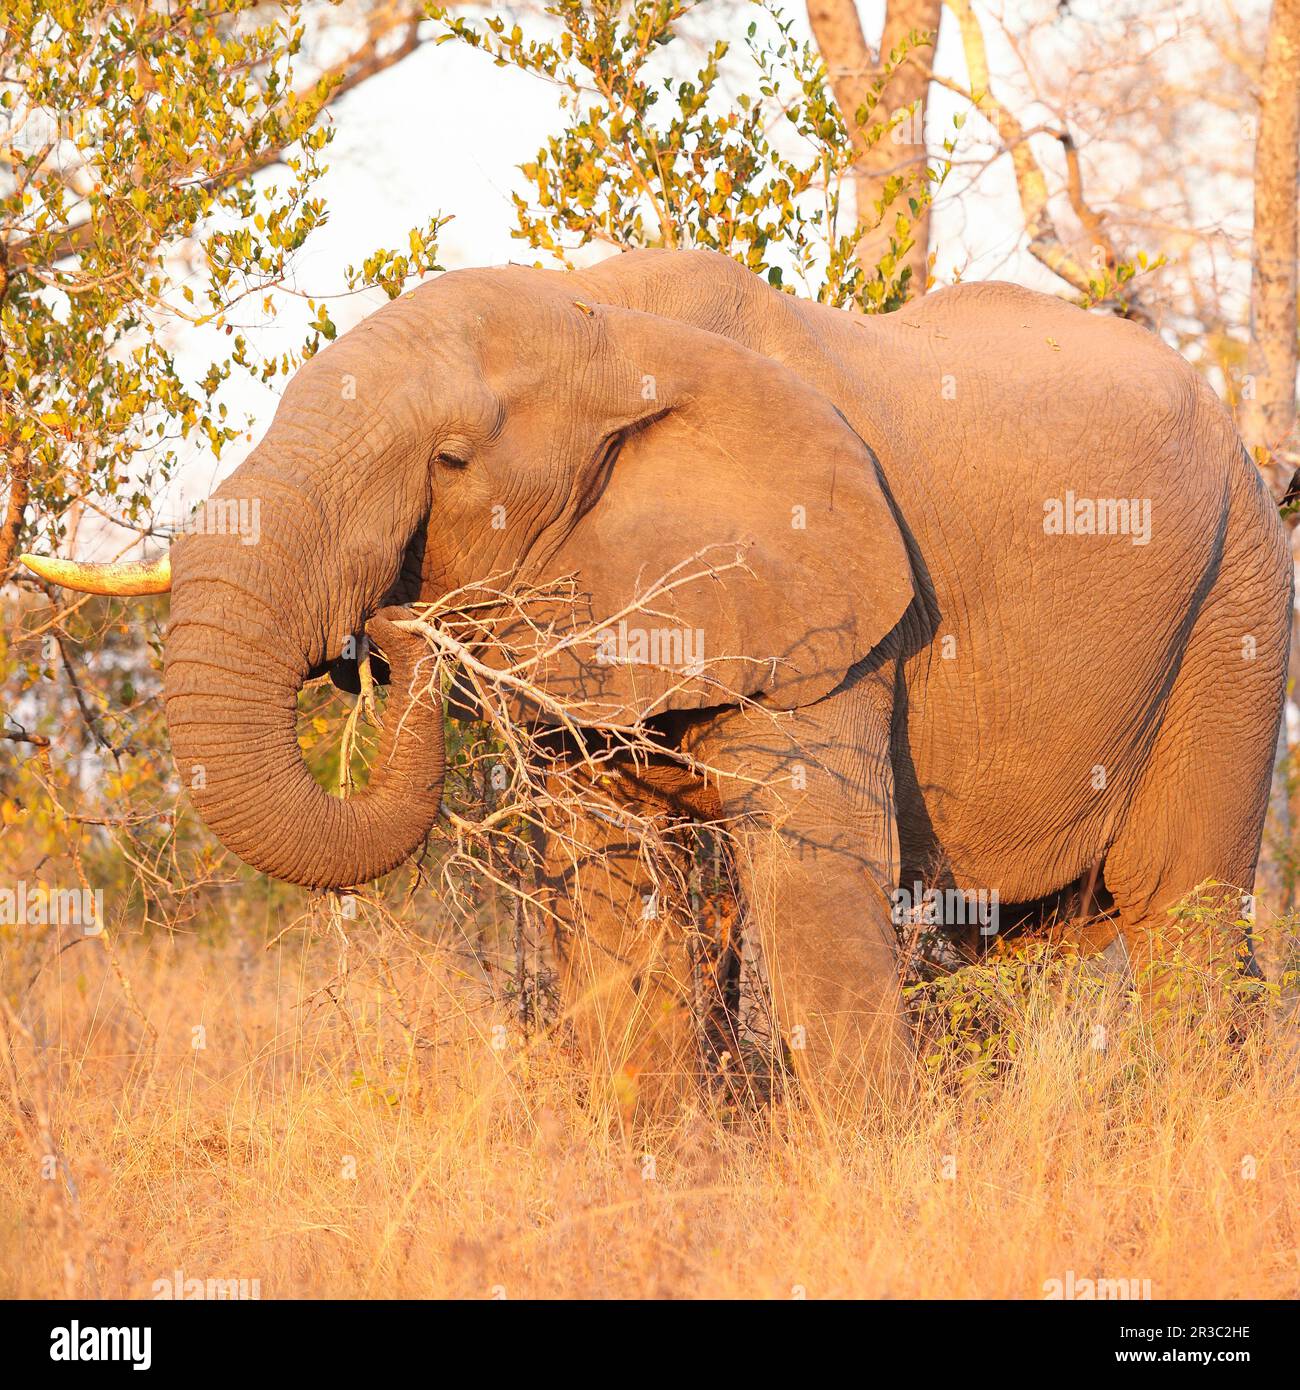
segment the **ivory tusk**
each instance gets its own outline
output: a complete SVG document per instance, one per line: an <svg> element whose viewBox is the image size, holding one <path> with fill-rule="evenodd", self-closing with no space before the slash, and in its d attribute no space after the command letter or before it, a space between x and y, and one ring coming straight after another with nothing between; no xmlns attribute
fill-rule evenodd
<svg viewBox="0 0 1300 1390"><path fill-rule="evenodd" d="M18 557L20 562L42 579L68 589L93 594L125 596L157 594L170 591L171 586L170 556L166 554L151 562L129 562L89 563L51 557L23 554Z"/></svg>

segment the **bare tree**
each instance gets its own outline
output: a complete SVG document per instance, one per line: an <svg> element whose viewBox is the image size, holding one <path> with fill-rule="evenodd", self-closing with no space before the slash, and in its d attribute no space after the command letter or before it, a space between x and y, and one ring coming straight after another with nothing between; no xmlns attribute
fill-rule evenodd
<svg viewBox="0 0 1300 1390"><path fill-rule="evenodd" d="M1106 218L1087 200L1077 144L1066 120L1059 118L1050 125L1028 128L1009 106L993 93L983 27L969 0L944 0L959 26L968 79L968 87L943 79L943 86L965 97L988 122L1012 163L1030 254L1080 294L1098 299L1100 286L1111 292L1121 259ZM1063 196L1081 229L1082 237L1072 238L1063 232L1053 209L1054 192L1032 142L1035 134L1056 140L1064 160ZM1122 297L1122 312L1147 319L1151 315L1131 291Z"/></svg>

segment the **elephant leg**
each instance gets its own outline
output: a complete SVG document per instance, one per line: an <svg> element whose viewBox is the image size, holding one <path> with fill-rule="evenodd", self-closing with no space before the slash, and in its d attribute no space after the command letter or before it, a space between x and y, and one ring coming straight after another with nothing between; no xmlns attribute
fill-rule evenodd
<svg viewBox="0 0 1300 1390"><path fill-rule="evenodd" d="M890 693L883 676L792 713L755 709L734 711L718 719L692 752L718 775L724 815L733 819L734 852L749 930L757 929L778 1026L802 1090L833 1113L859 1119L871 1103L900 1093L912 1076L912 1038L903 1015L891 894L897 883L898 850L890 753Z"/></svg>
<svg viewBox="0 0 1300 1390"><path fill-rule="evenodd" d="M572 1028L596 1089L608 1086L623 1115L663 1113L689 1096L698 1064L694 945L684 887L690 862L684 837L654 807L602 790L598 798L587 793L578 809L566 795L549 819L544 875L554 911L554 943L565 1019Z"/></svg>
<svg viewBox="0 0 1300 1390"><path fill-rule="evenodd" d="M1213 592L1197 621L1141 781L1105 861L1104 878L1118 911L1120 933L1133 975L1139 977L1164 945L1177 944L1185 956L1203 966L1231 964L1228 955L1250 962L1250 941L1232 925L1243 917L1243 895L1251 894L1267 805L1278 720L1259 713L1279 709L1287 662L1285 612L1270 632L1258 626L1258 607L1244 608L1250 586L1241 577L1223 593ZM1211 912L1188 915L1180 927L1168 910L1209 879L1217 885L1200 896L1200 906Z"/></svg>

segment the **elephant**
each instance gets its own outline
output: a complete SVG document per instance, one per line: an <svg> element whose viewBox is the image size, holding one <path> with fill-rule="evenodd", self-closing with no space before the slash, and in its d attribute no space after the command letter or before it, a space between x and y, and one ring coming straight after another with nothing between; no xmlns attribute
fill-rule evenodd
<svg viewBox="0 0 1300 1390"><path fill-rule="evenodd" d="M605 621L610 650L559 643L539 669L539 687L570 703L578 729L651 726L663 752L618 766L619 798L672 824L713 817L731 826L739 891L764 950L775 1014L798 1073L845 1097L904 1083L911 1044L900 999L897 928L913 883L992 899L1004 914L1086 883L1105 897L1116 938L1135 962L1172 905L1206 881L1252 890L1283 703L1293 579L1284 525L1227 412L1199 373L1146 328L1007 283L958 283L876 317L804 300L710 250L634 250L575 272L513 266L451 271L393 300L304 364L288 385L268 432L214 496L260 502L259 544L227 534L184 534L171 545L163 694L175 760L208 827L238 856L265 873L316 889L356 886L392 869L420 847L441 811L445 713L418 674L427 648L406 626L411 606L499 579L506 588L572 575L587 634ZM645 864L614 818L584 828L589 851L548 866L560 901L589 900L588 941L570 953L573 1004L611 970L624 1031L654 1030L671 1059L683 1055L675 946L638 925ZM327 668L347 683L349 641L363 630L387 660L391 710L369 785L342 801L313 781L295 738L296 695ZM691 660L646 659L633 649L647 634L688 635ZM644 606L647 582L673 573L685 579Z"/></svg>

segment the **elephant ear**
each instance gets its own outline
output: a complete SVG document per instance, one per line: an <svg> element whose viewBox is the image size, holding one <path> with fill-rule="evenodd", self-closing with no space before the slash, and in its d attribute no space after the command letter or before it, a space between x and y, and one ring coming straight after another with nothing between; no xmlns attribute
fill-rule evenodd
<svg viewBox="0 0 1300 1390"><path fill-rule="evenodd" d="M582 306L594 339L590 379L599 382L610 444L579 489L581 499L528 577L541 584L572 581L568 597L550 609L550 651L535 671L541 684L581 722L608 724L762 695L779 708L793 708L822 697L897 624L914 595L907 552L872 453L828 399L785 366L717 335L653 315L615 308ZM556 631L565 633L568 645L554 651Z"/></svg>

